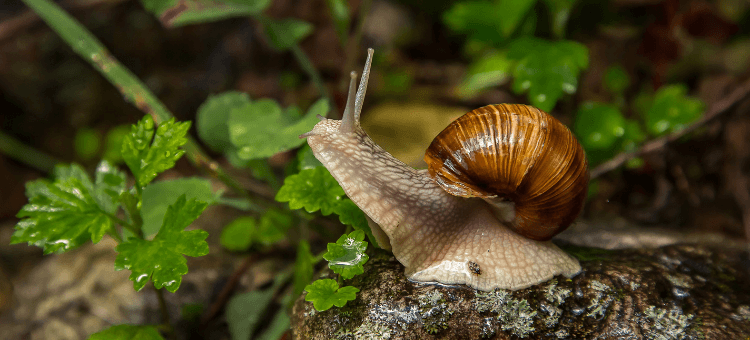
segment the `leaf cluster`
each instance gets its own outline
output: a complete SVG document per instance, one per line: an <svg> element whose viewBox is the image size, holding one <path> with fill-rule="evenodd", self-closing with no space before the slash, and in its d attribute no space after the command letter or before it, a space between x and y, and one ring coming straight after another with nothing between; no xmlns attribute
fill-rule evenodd
<svg viewBox="0 0 750 340"><path fill-rule="evenodd" d="M170 120L155 127L151 117L147 116L132 126L130 133L124 136L121 148L122 158L135 178L134 186L127 188L125 173L103 160L96 169L93 181L80 165L61 165L56 168L52 180L42 179L26 183L29 202L17 215L21 219L12 238L11 243L26 242L42 247L45 253L70 251L89 240L97 244L106 233L118 241L115 270L129 269L135 290L141 290L151 279L156 288L164 287L171 292L176 291L188 269L183 255L200 256L208 254L207 233L201 230L184 231L204 210L208 203L192 198L188 199L184 193L172 197L170 187L182 185L182 192L204 184L194 179L193 184L183 185L185 180L149 185L157 175L172 167L185 152L179 148L187 141L185 137L190 125ZM154 229L155 237L149 240L143 236L154 219L158 219L158 225ZM160 204L150 202L142 209L144 198L153 196ZM172 204L168 202L179 196Z"/></svg>

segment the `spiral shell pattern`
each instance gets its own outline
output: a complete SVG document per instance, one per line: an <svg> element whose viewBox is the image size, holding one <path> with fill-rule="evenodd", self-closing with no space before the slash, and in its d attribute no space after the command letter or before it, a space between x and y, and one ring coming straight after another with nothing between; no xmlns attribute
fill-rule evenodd
<svg viewBox="0 0 750 340"><path fill-rule="evenodd" d="M568 227L580 213L587 193L589 175L587 161L582 147L568 128L552 116L531 106L515 104L490 105L473 110L454 121L435 138L426 152L425 158L430 176L448 193L464 197L478 197L493 201L512 201L515 206L515 216L509 226L522 235L535 240L548 240Z"/></svg>

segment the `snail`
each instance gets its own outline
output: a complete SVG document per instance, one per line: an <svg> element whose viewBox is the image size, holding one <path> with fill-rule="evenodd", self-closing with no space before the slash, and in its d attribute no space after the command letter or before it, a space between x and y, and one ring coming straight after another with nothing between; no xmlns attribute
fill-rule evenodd
<svg viewBox="0 0 750 340"><path fill-rule="evenodd" d="M359 119L369 75L373 52L370 48L361 81L355 95L356 72L352 72L346 106L341 120L322 118L310 132L304 134L314 154L340 184L346 193L366 215L374 236L382 248L392 251L397 260L404 265L407 277L414 281L454 285L463 284L486 292L497 288L516 290L546 281L556 275L573 276L581 270L580 263L548 240L569 226L582 209L588 185L588 167L583 149L567 127L551 116L531 106L502 104L485 106L474 110L455 120L436 137L425 153L428 169L419 170L409 167L375 144L360 126Z"/></svg>

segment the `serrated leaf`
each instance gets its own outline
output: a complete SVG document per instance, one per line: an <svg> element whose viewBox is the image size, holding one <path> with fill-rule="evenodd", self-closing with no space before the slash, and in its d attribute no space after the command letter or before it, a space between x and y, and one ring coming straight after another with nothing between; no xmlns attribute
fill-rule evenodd
<svg viewBox="0 0 750 340"><path fill-rule="evenodd" d="M164 287L170 292L174 292L179 288L182 278L188 271L187 262L183 255L195 257L208 254L209 248L205 240L209 233L202 230L184 231L202 212L208 204L192 199L188 201L183 194L171 205L167 209L162 226L153 240L145 240L137 238L131 238L116 247L118 253L115 263L115 270L121 270L126 269L131 271L130 279L134 282L134 287L137 292L151 279L157 289Z"/></svg>
<svg viewBox="0 0 750 340"><path fill-rule="evenodd" d="M249 339L254 332L262 318L265 316L265 311L273 298L274 292L273 288L260 291L252 291L234 296L227 304L226 313L227 323L232 340L244 340Z"/></svg>
<svg viewBox="0 0 750 340"><path fill-rule="evenodd" d="M379 248L379 245L373 235L365 214L351 199L342 199L339 204L335 207L334 211L339 217L340 222L346 225L350 225L356 229L364 231L368 238L368 239L374 246Z"/></svg>
<svg viewBox="0 0 750 340"><path fill-rule="evenodd" d="M347 235L343 235L338 239L336 243L328 243L327 248L328 252L322 256L329 262L328 266L336 273L341 275L343 279L349 279L364 272L363 266L370 257L364 253L367 247L367 242L364 241L365 233L361 230L356 230Z"/></svg>
<svg viewBox="0 0 750 340"><path fill-rule="evenodd" d="M175 198L184 195L189 199L195 199L206 203L210 205L216 202L217 196L212 190L210 181L206 179L197 177L188 177L154 182L145 187L142 194L142 201L141 216L143 220L143 226L142 230L145 236L150 236L158 232L163 222L168 206L174 202Z"/></svg>
<svg viewBox="0 0 750 340"><path fill-rule="evenodd" d="M343 190L336 181L324 167L316 167L318 168L302 170L297 174L289 176L285 179L284 183L276 196L276 200L280 202L289 202L290 208L295 209L303 208L308 212L314 212L320 210L323 215L328 215L332 213L344 194Z"/></svg>
<svg viewBox="0 0 750 340"><path fill-rule="evenodd" d="M154 134L154 124L152 118L148 115L131 128L131 133L124 137L121 152L124 160L136 179L137 185L144 187L162 172L174 166L176 161L186 152L179 148L187 142L186 134L190 126L190 122L176 122L172 119L159 125Z"/></svg>
<svg viewBox="0 0 750 340"><path fill-rule="evenodd" d="M279 20L269 19L263 21L266 35L269 39L270 44L279 51L283 51L293 46L313 32L313 27L311 24L304 21L288 18Z"/></svg>
<svg viewBox="0 0 750 340"><path fill-rule="evenodd" d="M29 201L16 216L23 219L16 225L16 230L11 239L12 244L26 242L42 247L45 254L68 251L89 240L95 243L100 241L104 234L113 228L112 220L107 216L117 211L117 197L124 189L125 175L103 161L97 169L97 181L95 185L84 170L76 164L56 166L54 173L55 181L41 180L27 182L26 191Z"/></svg>
<svg viewBox="0 0 750 340"><path fill-rule="evenodd" d="M295 297L299 296L307 285L311 282L314 272L314 258L310 250L309 244L305 240L301 240L297 248L297 255L294 270L294 290L293 294Z"/></svg>
<svg viewBox="0 0 750 340"><path fill-rule="evenodd" d="M473 62L469 67L466 75L458 88L458 94L464 98L470 98L475 96L484 90L502 84L509 77L511 62L504 53L494 52L482 57Z"/></svg>
<svg viewBox="0 0 750 340"><path fill-rule="evenodd" d="M648 132L655 136L659 136L683 129L687 125L700 118L705 106L703 102L699 99L687 96L687 87L681 84L661 87L657 92L652 102L645 115L645 122Z"/></svg>
<svg viewBox="0 0 750 340"><path fill-rule="evenodd" d="M574 130L582 145L587 150L600 149L608 149L621 139L625 132L625 118L617 107L613 105L607 104L589 102L582 104L576 114L576 118Z"/></svg>
<svg viewBox="0 0 750 340"><path fill-rule="evenodd" d="M308 293L305 298L306 301L313 302L314 308L318 311L324 311L329 309L333 306L342 307L349 301L354 300L359 289L352 286L339 287L336 281L332 279L322 279L314 282L310 285L306 285L305 289Z"/></svg>
<svg viewBox="0 0 750 340"><path fill-rule="evenodd" d="M308 132L319 121L316 115L324 115L328 110L328 103L324 98L313 104L305 116L297 120L291 119L283 113L295 112L288 110L283 112L276 102L270 99L261 99L231 110L228 124L229 128L230 140L237 149L237 156L245 160L269 157L279 152L300 146L305 142L299 135Z"/></svg>
<svg viewBox="0 0 750 340"><path fill-rule="evenodd" d="M229 130L228 123L230 111L236 108L240 108L251 103L251 99L247 93L235 91L230 91L215 95L210 96L198 109L196 119L196 127L198 135L202 141L208 145L211 149L217 152L225 152L233 148L229 136Z"/></svg>
<svg viewBox="0 0 750 340"><path fill-rule="evenodd" d="M89 336L88 340L164 340L155 326L144 326L125 324L113 326Z"/></svg>
<svg viewBox="0 0 750 340"><path fill-rule="evenodd" d="M163 26L168 27L177 27L191 24L221 20L233 17L255 15L261 13L270 4L271 0L226 0L222 1L200 0L140 0L144 7L156 17L161 20Z"/></svg>
<svg viewBox="0 0 750 340"><path fill-rule="evenodd" d="M583 45L573 41L549 41L532 37L524 37L515 40L508 45L508 57L518 62L513 71L514 80L512 87L516 93L528 92L528 97L533 106L548 112L553 108L563 93L571 94L576 93L579 73L588 66L588 49Z"/></svg>

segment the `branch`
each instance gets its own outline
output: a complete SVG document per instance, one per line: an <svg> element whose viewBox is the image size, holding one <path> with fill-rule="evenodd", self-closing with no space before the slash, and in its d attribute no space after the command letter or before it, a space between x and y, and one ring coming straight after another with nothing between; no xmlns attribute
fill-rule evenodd
<svg viewBox="0 0 750 340"><path fill-rule="evenodd" d="M641 145L639 149L633 152L624 152L599 165L591 171L590 175L592 179L597 178L604 174L617 168L633 158L662 149L668 144L692 132L726 112L737 103L750 95L750 79L738 87L731 93L713 104L707 112L697 121L683 129L653 140Z"/></svg>

